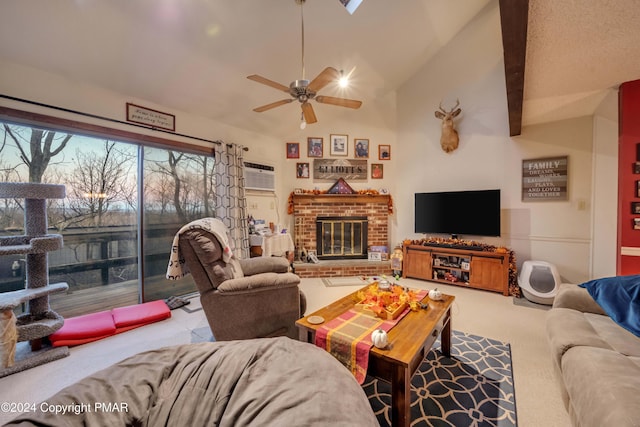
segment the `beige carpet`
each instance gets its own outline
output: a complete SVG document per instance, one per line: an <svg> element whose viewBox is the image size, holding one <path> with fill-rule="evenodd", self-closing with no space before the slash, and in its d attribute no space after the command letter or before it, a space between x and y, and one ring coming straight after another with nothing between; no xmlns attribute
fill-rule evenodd
<svg viewBox="0 0 640 427"><path fill-rule="evenodd" d="M456 330L505 342L511 345L518 420L518 427L530 427L549 426L558 427L571 426L562 402L555 378L544 329L546 311L514 305L511 297L505 297L499 294L460 287L438 284L438 290L456 296L453 309L452 327ZM208 326L204 313L199 307L199 300L194 297L189 305L172 311L172 318L105 339L69 349L71 356L0 379L0 402L40 402L66 386L90 374L141 351L172 345L185 344L192 341L192 331ZM356 290L359 286L344 286L328 287L319 279L302 279L301 286L307 297L308 314ZM400 283L411 287L432 288L434 283L402 278ZM0 425L11 419L16 415L0 411Z"/></svg>

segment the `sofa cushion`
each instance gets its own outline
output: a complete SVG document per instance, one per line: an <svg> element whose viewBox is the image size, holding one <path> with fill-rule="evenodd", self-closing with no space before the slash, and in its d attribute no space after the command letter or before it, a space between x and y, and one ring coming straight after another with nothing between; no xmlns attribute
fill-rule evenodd
<svg viewBox="0 0 640 427"><path fill-rule="evenodd" d="M133 326L137 327L163 320L171 317L171 312L166 303L162 300L157 300L149 302L130 306L116 308L112 309L113 322L118 330L125 328L129 328Z"/></svg>
<svg viewBox="0 0 640 427"><path fill-rule="evenodd" d="M626 427L637 426L640 419L640 399L636 396L640 395L640 367L629 358L611 350L601 348L580 346L569 349L563 357L561 366L563 381L570 398L570 406L569 411L575 425L583 427L596 427L607 426Z"/></svg>
<svg viewBox="0 0 640 427"><path fill-rule="evenodd" d="M593 280L580 284L579 286L587 289L589 293L594 299L614 321L640 338L640 275L633 275L631 276L617 276Z"/></svg>
<svg viewBox="0 0 640 427"><path fill-rule="evenodd" d="M84 340L88 338L102 338L116 334L116 327L110 310L103 311L65 319L63 327L49 336L49 339L53 342L60 340Z"/></svg>
<svg viewBox="0 0 640 427"><path fill-rule="evenodd" d="M606 316L589 313L583 313L584 318L589 322L600 338L602 338L614 350L626 356L633 356L640 357L640 338L625 329L622 328L610 318Z"/></svg>
<svg viewBox="0 0 640 427"><path fill-rule="evenodd" d="M559 368L563 355L571 348L577 346L590 346L613 350L610 344L598 334L592 323L588 321L583 312L565 308L554 308L547 313L546 325L547 335L550 345L553 358ZM600 317L607 319L604 315Z"/></svg>

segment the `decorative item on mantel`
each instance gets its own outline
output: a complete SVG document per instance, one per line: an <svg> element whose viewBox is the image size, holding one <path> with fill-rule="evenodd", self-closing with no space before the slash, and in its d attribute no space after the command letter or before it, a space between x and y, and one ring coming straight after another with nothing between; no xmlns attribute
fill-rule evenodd
<svg viewBox="0 0 640 427"><path fill-rule="evenodd" d="M406 239L403 241L403 245L421 245L426 246L433 245L454 244L457 246L465 246L477 248L481 248L482 251L509 254L509 295L519 298L522 296L520 287L518 284L516 261L516 257L514 251L503 246L497 246L471 240L431 237L428 237L420 239Z"/></svg>
<svg viewBox="0 0 640 427"><path fill-rule="evenodd" d="M354 190L348 185L344 179L340 178L328 189L330 190L321 190L317 188L312 190L297 188L291 192L288 198L288 214L294 214L294 195L327 195L334 194L338 195L343 194L365 195L374 196L383 195L388 196L387 206L389 215L393 214L393 201L391 195L387 194L383 194L377 190L373 189L358 190ZM341 193L339 189L345 189L348 187L353 192L349 193Z"/></svg>

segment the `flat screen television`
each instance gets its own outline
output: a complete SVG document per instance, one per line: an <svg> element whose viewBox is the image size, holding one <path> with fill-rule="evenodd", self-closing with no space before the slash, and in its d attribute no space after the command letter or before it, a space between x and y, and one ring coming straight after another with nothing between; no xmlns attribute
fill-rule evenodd
<svg viewBox="0 0 640 427"><path fill-rule="evenodd" d="M415 193L415 233L434 233L455 235L500 236L500 222L501 218L500 199L500 190L476 190L472 191L455 191L443 192Z"/></svg>

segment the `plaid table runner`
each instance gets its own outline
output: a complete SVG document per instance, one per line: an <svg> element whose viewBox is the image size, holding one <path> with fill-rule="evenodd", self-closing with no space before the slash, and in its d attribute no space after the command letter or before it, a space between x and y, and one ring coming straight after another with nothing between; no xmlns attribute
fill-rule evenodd
<svg viewBox="0 0 640 427"><path fill-rule="evenodd" d="M388 332L394 326L411 310L408 306L395 320L383 320L372 314L359 311L353 308L328 322L316 330L315 345L324 349L331 354L352 372L359 384L363 383L366 376L368 364L368 354L373 344L371 340L371 333L377 329L382 329ZM416 292L416 298L419 302L426 296L428 291L421 290Z"/></svg>

